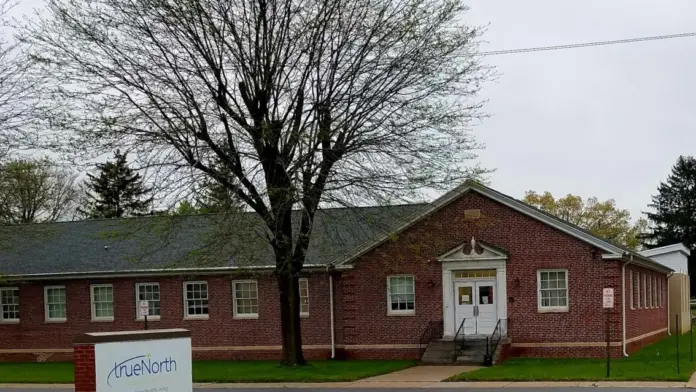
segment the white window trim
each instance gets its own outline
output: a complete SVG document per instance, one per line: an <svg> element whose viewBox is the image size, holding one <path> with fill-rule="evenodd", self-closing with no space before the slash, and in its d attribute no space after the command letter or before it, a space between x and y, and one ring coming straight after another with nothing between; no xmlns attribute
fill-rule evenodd
<svg viewBox="0 0 696 392"><path fill-rule="evenodd" d="M20 300L20 318L14 319L4 319L2 315L2 310L0 307L0 324L17 324L20 322L21 314L21 298ZM19 291L19 287L0 287L0 292L3 291Z"/></svg>
<svg viewBox="0 0 696 392"><path fill-rule="evenodd" d="M415 275L411 274L398 274L396 275L391 275L387 276L386 280L387 288L386 292L387 296L387 316L414 316L416 313L416 294L415 285L416 281L415 279ZM391 303L391 294L390 292L391 286L390 282L391 278L396 278L399 277L409 277L413 279L413 283L414 291L413 289L414 299L414 309L410 310L392 310Z"/></svg>
<svg viewBox="0 0 696 392"><path fill-rule="evenodd" d="M53 285L49 286L44 286L44 301L45 323L63 323L67 321L67 291L66 286L62 285ZM62 289L66 291L66 317L62 318L51 318L50 316L48 298L48 291L51 289Z"/></svg>
<svg viewBox="0 0 696 392"><path fill-rule="evenodd" d="M537 305L539 313L555 313L568 312L569 310L570 299L569 280L569 273L567 269L538 269L537 272ZM565 272L566 288L566 306L548 306L544 307L542 306L541 283L541 274L544 272Z"/></svg>
<svg viewBox="0 0 696 392"><path fill-rule="evenodd" d="M648 303L648 307L650 308L654 308L652 290L652 277L651 275L647 275L647 289Z"/></svg>
<svg viewBox="0 0 696 392"><path fill-rule="evenodd" d="M184 306L183 312L185 320L208 320L210 311L210 293L209 286L207 281L185 281L182 286L183 290L183 308ZM208 300L208 314L202 315L188 315L187 296L186 297L187 291L187 284L205 284L207 288Z"/></svg>
<svg viewBox="0 0 696 392"><path fill-rule="evenodd" d="M144 286L156 286L160 288L159 282L141 282L135 284L135 301L136 321L144 321L144 316L140 316L139 307L139 301L140 303L139 294L139 287ZM147 320L150 321L160 321L162 316L152 316L148 315ZM161 311L161 291L159 291L160 297L160 313Z"/></svg>
<svg viewBox="0 0 696 392"><path fill-rule="evenodd" d="M634 274L633 270L629 270L629 275L630 283L629 281L630 293L630 309L633 310L635 309L634 304L634 299L635 295L634 288Z"/></svg>
<svg viewBox="0 0 696 392"><path fill-rule="evenodd" d="M103 287L111 287L112 293L113 298L112 303L114 306L114 314L115 316L115 293L112 284L91 284L90 287L90 297L91 319L92 322L114 322L114 316L109 317L95 317L95 307L94 288Z"/></svg>
<svg viewBox="0 0 696 392"><path fill-rule="evenodd" d="M647 309L648 308L647 295L647 274L645 273L642 274L643 280L643 307Z"/></svg>
<svg viewBox="0 0 696 392"><path fill-rule="evenodd" d="M233 318L238 319L257 319L259 316L258 312L259 298L259 293L258 284L257 280L249 279L245 280L232 280L232 289L233 311ZM239 314L237 309L236 286L239 283L255 283L256 287L257 313L251 313Z"/></svg>
<svg viewBox="0 0 696 392"><path fill-rule="evenodd" d="M655 308L659 308L657 293L657 278L654 274L652 278L653 292L653 300L654 306Z"/></svg>
<svg viewBox="0 0 696 392"><path fill-rule="evenodd" d="M307 286L307 304L308 310L310 305L309 298L310 298L309 293L309 283L308 278L300 278L298 281L298 289L299 287L299 282L303 282L302 281L306 282ZM301 294L300 297L300 316L304 318L310 317L309 316L309 311L305 312L301 312Z"/></svg>

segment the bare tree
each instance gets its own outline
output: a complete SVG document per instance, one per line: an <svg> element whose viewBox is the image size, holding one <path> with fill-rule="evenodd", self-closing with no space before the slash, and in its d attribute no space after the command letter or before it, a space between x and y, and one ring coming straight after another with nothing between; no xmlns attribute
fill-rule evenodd
<svg viewBox="0 0 696 392"><path fill-rule="evenodd" d="M18 160L3 164L0 168L0 222L10 224L48 222L69 218L75 209L79 191L75 185L76 176L68 171L58 167L48 160Z"/></svg>
<svg viewBox="0 0 696 392"><path fill-rule="evenodd" d="M481 117L475 95L490 72L475 55L480 30L462 23L467 8L461 0L99 0L90 1L48 0L48 15L27 22L23 36L46 73L56 77L51 93L60 96L60 110L54 110L51 125L61 127L53 143L75 154L74 145L102 153L118 146L138 155L144 167L159 170L158 185L172 191L190 178L202 175L225 186L261 218L276 259L285 364L303 364L300 329L298 279L312 234L313 220L320 203L345 205L392 202L396 197L412 198L448 187L484 172L470 163L478 146L470 133L471 122ZM302 218L293 229L293 209Z"/></svg>
<svg viewBox="0 0 696 392"><path fill-rule="evenodd" d="M32 78L27 77L30 69L19 45L10 38L13 30L9 25L8 13L17 2L11 0L0 0L0 160L12 150L26 145L26 141L35 139L22 128L30 119L36 100L32 93L40 78L36 77Z"/></svg>

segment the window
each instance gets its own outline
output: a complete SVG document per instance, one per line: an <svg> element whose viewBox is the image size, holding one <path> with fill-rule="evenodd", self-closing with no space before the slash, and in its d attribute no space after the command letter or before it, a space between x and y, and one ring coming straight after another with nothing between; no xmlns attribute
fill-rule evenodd
<svg viewBox="0 0 696 392"><path fill-rule="evenodd" d="M643 291L642 290L643 297L642 302L643 300L643 306L644 308L648 308L647 297L647 276L644 272L642 275L643 279L642 283Z"/></svg>
<svg viewBox="0 0 696 392"><path fill-rule="evenodd" d="M633 270L629 270L629 281L630 301L630 309L635 309L634 304L634 298L635 294L634 289L634 277Z"/></svg>
<svg viewBox="0 0 696 392"><path fill-rule="evenodd" d="M490 270L478 270L458 271L454 271L453 276L455 278L477 278L496 277L496 269Z"/></svg>
<svg viewBox="0 0 696 392"><path fill-rule="evenodd" d="M391 276L387 278L388 288L388 314L401 315L410 315L415 314L415 291L414 276Z"/></svg>
<svg viewBox="0 0 696 392"><path fill-rule="evenodd" d="M257 281L253 280L246 280L244 281L233 281L233 316L239 318L258 318L258 296Z"/></svg>
<svg viewBox="0 0 696 392"><path fill-rule="evenodd" d="M65 286L46 286L44 290L45 316L45 320L49 322L59 322L66 321L67 318L66 313L66 290Z"/></svg>
<svg viewBox="0 0 696 392"><path fill-rule="evenodd" d="M652 296L652 277L648 275L647 280L647 291L646 289L648 299L646 307L652 308L653 307Z"/></svg>
<svg viewBox="0 0 696 392"><path fill-rule="evenodd" d="M8 288L0 288L0 322L9 323L18 323L20 315L19 310L19 289L16 287L10 287Z"/></svg>
<svg viewBox="0 0 696 392"><path fill-rule="evenodd" d="M309 296L308 283L308 279L303 278L299 279L299 283L300 305L300 314L304 316L309 316Z"/></svg>
<svg viewBox="0 0 696 392"><path fill-rule="evenodd" d="M638 309L642 308L641 299L641 287L640 272L636 272L636 305Z"/></svg>
<svg viewBox="0 0 696 392"><path fill-rule="evenodd" d="M91 285L92 321L113 321L114 317L113 290L113 286L109 284L107 285Z"/></svg>
<svg viewBox="0 0 696 392"><path fill-rule="evenodd" d="M139 308L139 301L148 301L148 320L155 320L159 319L161 315L160 298L160 290L159 283L138 283L136 286L136 314L138 319L144 319L144 317L140 315Z"/></svg>
<svg viewBox="0 0 696 392"><path fill-rule="evenodd" d="M207 282L203 281L199 282L184 282L185 316L187 318L208 318L209 311L208 302L208 287Z"/></svg>
<svg viewBox="0 0 696 392"><path fill-rule="evenodd" d="M659 302L661 309L664 305L663 304L663 279L660 277L659 281L658 279L659 297Z"/></svg>
<svg viewBox="0 0 696 392"><path fill-rule="evenodd" d="M657 298L657 277L653 275L652 279L653 291L653 302L655 308L659 307L659 306Z"/></svg>
<svg viewBox="0 0 696 392"><path fill-rule="evenodd" d="M568 275L567 270L538 270L538 298L539 310L544 311L564 311L568 309Z"/></svg>

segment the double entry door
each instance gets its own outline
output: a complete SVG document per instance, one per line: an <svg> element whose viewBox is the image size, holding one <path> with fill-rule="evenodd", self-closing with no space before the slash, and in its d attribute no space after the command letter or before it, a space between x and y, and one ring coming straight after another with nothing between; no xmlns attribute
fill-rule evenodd
<svg viewBox="0 0 696 392"><path fill-rule="evenodd" d="M490 335L494 331L497 321L497 311L496 302L498 299L496 295L496 285L494 279L485 280L458 281L454 283L455 322L455 333L459 329L463 319L465 320L463 329L458 333L468 335Z"/></svg>

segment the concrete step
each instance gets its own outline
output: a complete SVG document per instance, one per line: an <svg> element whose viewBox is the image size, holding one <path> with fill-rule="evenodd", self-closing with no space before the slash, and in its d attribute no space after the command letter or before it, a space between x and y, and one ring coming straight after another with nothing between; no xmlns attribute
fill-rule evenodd
<svg viewBox="0 0 696 392"><path fill-rule="evenodd" d="M483 355L480 356L476 355L458 355L456 361L459 364L483 365Z"/></svg>

